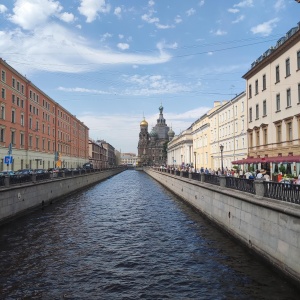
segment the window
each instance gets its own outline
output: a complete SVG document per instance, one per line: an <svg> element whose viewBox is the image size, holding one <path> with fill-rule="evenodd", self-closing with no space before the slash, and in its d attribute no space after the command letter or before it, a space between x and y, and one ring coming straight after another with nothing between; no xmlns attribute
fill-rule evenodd
<svg viewBox="0 0 300 300"><path fill-rule="evenodd" d="M38 131L39 129L39 123L40 122L36 121L36 126L35 130Z"/></svg>
<svg viewBox="0 0 300 300"><path fill-rule="evenodd" d="M32 147L32 136L30 134L29 139L29 147Z"/></svg>
<svg viewBox="0 0 300 300"><path fill-rule="evenodd" d="M286 59L286 77L290 76L290 59L288 59L290 58Z"/></svg>
<svg viewBox="0 0 300 300"><path fill-rule="evenodd" d="M18 96L17 99L17 106L20 106L20 100Z"/></svg>
<svg viewBox="0 0 300 300"><path fill-rule="evenodd" d="M21 100L21 108L24 108L24 100Z"/></svg>
<svg viewBox="0 0 300 300"><path fill-rule="evenodd" d="M20 91L20 82L17 81L17 90Z"/></svg>
<svg viewBox="0 0 300 300"><path fill-rule="evenodd" d="M298 84L298 103L300 103L300 84Z"/></svg>
<svg viewBox="0 0 300 300"><path fill-rule="evenodd" d="M297 54L297 70L300 70L300 51L298 51Z"/></svg>
<svg viewBox="0 0 300 300"><path fill-rule="evenodd" d="M23 146L24 146L24 134L22 133L20 133L20 145Z"/></svg>
<svg viewBox="0 0 300 300"><path fill-rule="evenodd" d="M15 88L15 80L16 79L12 78L12 87Z"/></svg>
<svg viewBox="0 0 300 300"><path fill-rule="evenodd" d="M263 131L263 141L264 145L267 145L268 141L267 128L264 128Z"/></svg>
<svg viewBox="0 0 300 300"><path fill-rule="evenodd" d="M266 74L265 76L264 74L262 79L264 80L262 80L263 90L267 89L266 88Z"/></svg>
<svg viewBox="0 0 300 300"><path fill-rule="evenodd" d="M12 110L11 115L11 122L14 123L15 123L15 112L16 111Z"/></svg>
<svg viewBox="0 0 300 300"><path fill-rule="evenodd" d="M249 99L252 98L252 87L250 83L249 88Z"/></svg>
<svg viewBox="0 0 300 300"><path fill-rule="evenodd" d="M256 104L256 119L260 118L259 117L259 106L260 105Z"/></svg>
<svg viewBox="0 0 300 300"><path fill-rule="evenodd" d="M249 122L252 122L252 108L249 108Z"/></svg>
<svg viewBox="0 0 300 300"><path fill-rule="evenodd" d="M241 111L244 112L244 101L242 101L241 104Z"/></svg>
<svg viewBox="0 0 300 300"><path fill-rule="evenodd" d="M42 149L45 150L45 141L46 140L42 139Z"/></svg>
<svg viewBox="0 0 300 300"><path fill-rule="evenodd" d="M287 89L286 93L287 99L287 108L290 107L291 107L291 89Z"/></svg>
<svg viewBox="0 0 300 300"><path fill-rule="evenodd" d="M12 94L12 103L15 104L15 96L16 95Z"/></svg>
<svg viewBox="0 0 300 300"><path fill-rule="evenodd" d="M30 116L29 121L29 129L32 129L32 118Z"/></svg>
<svg viewBox="0 0 300 300"><path fill-rule="evenodd" d="M39 149L39 137L36 137L36 149Z"/></svg>
<svg viewBox="0 0 300 300"><path fill-rule="evenodd" d="M5 99L6 97L6 92L4 88L3 87L1 93L2 99Z"/></svg>
<svg viewBox="0 0 300 300"><path fill-rule="evenodd" d="M4 142L5 134L5 129L4 128L0 128L0 142Z"/></svg>
<svg viewBox="0 0 300 300"><path fill-rule="evenodd" d="M1 72L1 80L4 82L6 82L6 73L3 69Z"/></svg>
<svg viewBox="0 0 300 300"><path fill-rule="evenodd" d="M25 115L21 114L21 121L20 119L21 126L24 126L24 116Z"/></svg>
<svg viewBox="0 0 300 300"><path fill-rule="evenodd" d="M21 88L21 93L24 94L24 85L22 83Z"/></svg>
<svg viewBox="0 0 300 300"><path fill-rule="evenodd" d="M14 146L15 142L15 131L11 131L11 142Z"/></svg>
<svg viewBox="0 0 300 300"><path fill-rule="evenodd" d="M5 107L6 106L2 105L0 111L0 119L3 119L4 121L5 117Z"/></svg>
<svg viewBox="0 0 300 300"><path fill-rule="evenodd" d="M263 116L266 116L267 114L267 107L266 100L264 100L263 103Z"/></svg>
<svg viewBox="0 0 300 300"><path fill-rule="evenodd" d="M256 80L255 83L255 95L259 94L258 93L258 80Z"/></svg>
<svg viewBox="0 0 300 300"><path fill-rule="evenodd" d="M31 89L29 95L30 99L32 99L32 92Z"/></svg>
<svg viewBox="0 0 300 300"><path fill-rule="evenodd" d="M276 74L276 82L277 84L280 80L280 75L279 66L276 66L276 72L275 70Z"/></svg>
<svg viewBox="0 0 300 300"><path fill-rule="evenodd" d="M29 110L31 113L32 111L32 105L30 103Z"/></svg>
<svg viewBox="0 0 300 300"><path fill-rule="evenodd" d="M276 111L280 111L280 94L277 94L276 97Z"/></svg>
<svg viewBox="0 0 300 300"><path fill-rule="evenodd" d="M287 135L287 141L291 141L293 140L292 127L292 121L286 123Z"/></svg>
<svg viewBox="0 0 300 300"><path fill-rule="evenodd" d="M252 131L249 135L249 146L252 147L253 147L253 135Z"/></svg>
<svg viewBox="0 0 300 300"><path fill-rule="evenodd" d="M281 143L282 139L281 134L281 125L277 125L277 143Z"/></svg>
<svg viewBox="0 0 300 300"><path fill-rule="evenodd" d="M256 132L256 146L260 146L260 134L259 130L257 131Z"/></svg>

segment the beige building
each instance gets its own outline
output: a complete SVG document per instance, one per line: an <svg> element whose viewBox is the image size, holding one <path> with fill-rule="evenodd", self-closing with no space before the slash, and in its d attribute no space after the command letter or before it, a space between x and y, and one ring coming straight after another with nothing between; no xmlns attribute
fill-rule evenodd
<svg viewBox="0 0 300 300"><path fill-rule="evenodd" d="M139 158L138 157L135 153L121 153L121 164L124 165L136 166L138 163Z"/></svg>
<svg viewBox="0 0 300 300"><path fill-rule="evenodd" d="M177 167L184 166L193 162L193 146L192 131L191 127L183 131L178 135L173 135L174 132L171 129L169 132L170 140L172 140L168 143L167 158L167 164L171 166Z"/></svg>
<svg viewBox="0 0 300 300"><path fill-rule="evenodd" d="M204 168L210 169L213 167L212 162L211 139L211 126L210 122L211 118L210 117L221 105L221 101L214 101L214 107L205 114L195 121L192 125L193 152L194 156L193 161L197 169Z"/></svg>
<svg viewBox="0 0 300 300"><path fill-rule="evenodd" d="M231 169L236 160L241 160L247 157L247 124L246 93L243 92L227 102L223 102L223 105L209 115L210 131L210 139L212 167L215 170L222 167L220 146L223 145L223 165L224 169Z"/></svg>
<svg viewBox="0 0 300 300"><path fill-rule="evenodd" d="M290 173L296 175L300 174L300 22L298 26L293 28L284 36L277 41L276 45L270 48L253 63L250 70L242 77L246 79L247 93L248 119L248 128L249 162L256 162L255 167L267 169L271 174L278 171L278 167L282 165L286 166L286 173Z"/></svg>

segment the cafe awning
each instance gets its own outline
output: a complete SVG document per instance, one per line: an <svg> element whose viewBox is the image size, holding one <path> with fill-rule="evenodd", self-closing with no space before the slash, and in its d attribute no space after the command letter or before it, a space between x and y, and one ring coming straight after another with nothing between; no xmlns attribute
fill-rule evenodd
<svg viewBox="0 0 300 300"><path fill-rule="evenodd" d="M260 163L271 163L269 162L276 163L285 163L300 162L300 155L296 155L298 156L282 156L272 157L254 158L247 158L240 160L232 161L232 164L236 164L239 165L243 164Z"/></svg>

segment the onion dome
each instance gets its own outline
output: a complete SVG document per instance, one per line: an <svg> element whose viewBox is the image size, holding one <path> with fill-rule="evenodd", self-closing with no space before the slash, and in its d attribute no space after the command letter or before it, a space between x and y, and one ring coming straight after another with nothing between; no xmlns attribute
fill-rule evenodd
<svg viewBox="0 0 300 300"><path fill-rule="evenodd" d="M154 128L153 127L150 133L150 137L157 137L158 135Z"/></svg>
<svg viewBox="0 0 300 300"><path fill-rule="evenodd" d="M145 119L144 117L144 120L141 121L140 126L142 126L147 127L148 125L148 123Z"/></svg>
<svg viewBox="0 0 300 300"><path fill-rule="evenodd" d="M174 137L175 135L175 133L172 129L171 127L170 130L168 132L168 136L170 137Z"/></svg>

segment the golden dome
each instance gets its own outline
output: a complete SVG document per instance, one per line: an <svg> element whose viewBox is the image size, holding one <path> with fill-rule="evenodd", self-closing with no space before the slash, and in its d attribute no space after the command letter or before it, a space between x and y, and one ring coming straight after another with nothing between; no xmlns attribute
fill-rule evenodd
<svg viewBox="0 0 300 300"><path fill-rule="evenodd" d="M140 126L148 126L148 123L145 119L145 117L143 121L141 121Z"/></svg>

